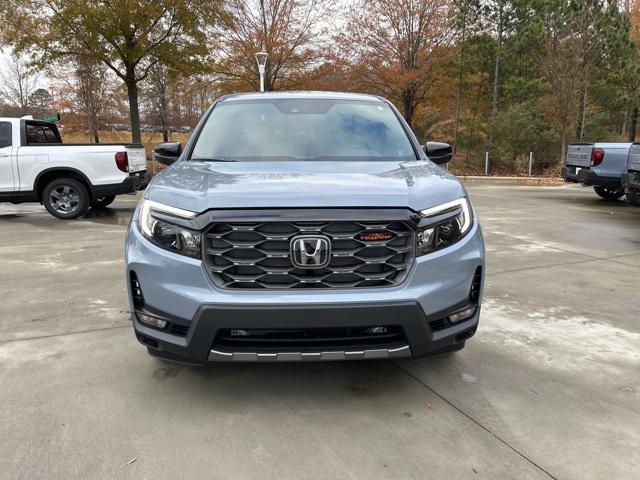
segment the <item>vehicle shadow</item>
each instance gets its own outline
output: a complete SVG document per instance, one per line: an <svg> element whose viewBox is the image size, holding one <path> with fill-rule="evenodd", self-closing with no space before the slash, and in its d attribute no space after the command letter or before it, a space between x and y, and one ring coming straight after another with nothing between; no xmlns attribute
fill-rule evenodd
<svg viewBox="0 0 640 480"><path fill-rule="evenodd" d="M256 404L273 402L304 406L320 401L328 405L377 400L386 400L407 394L409 390L424 389L420 384L398 365L389 360L356 361L352 362L274 363L216 364L200 367L177 365L154 359L156 363L152 383L161 382L170 382L171 396L181 395L185 401L201 403L228 411L242 411L250 407L255 408ZM442 362L451 362L448 357L430 360L435 368L442 368Z"/></svg>
<svg viewBox="0 0 640 480"><path fill-rule="evenodd" d="M30 208L19 207L15 208L0 208L0 221L5 222L14 222L29 225L33 227L60 230L65 230L70 229L81 230L82 221L103 225L114 225L127 226L131 219L135 206L129 207L122 207L108 208L100 210L90 210L84 215L77 219L69 220L61 220L52 216L42 207L39 208L31 206Z"/></svg>
<svg viewBox="0 0 640 480"><path fill-rule="evenodd" d="M96 210L89 210L86 214L81 217L81 220L108 225L128 225L135 209L135 205L131 207L112 207Z"/></svg>

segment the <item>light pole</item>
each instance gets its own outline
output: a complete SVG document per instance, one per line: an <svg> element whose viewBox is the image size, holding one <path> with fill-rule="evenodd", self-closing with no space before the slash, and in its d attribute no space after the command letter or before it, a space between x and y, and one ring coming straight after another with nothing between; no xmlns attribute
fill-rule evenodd
<svg viewBox="0 0 640 480"><path fill-rule="evenodd" d="M262 51L255 54L255 57L258 64L258 68L260 76L260 91L264 93L264 84L265 70L268 54L266 51Z"/></svg>

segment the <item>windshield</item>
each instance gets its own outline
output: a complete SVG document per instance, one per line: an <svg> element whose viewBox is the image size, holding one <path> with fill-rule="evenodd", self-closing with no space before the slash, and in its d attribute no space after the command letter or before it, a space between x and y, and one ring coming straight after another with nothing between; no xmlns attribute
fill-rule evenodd
<svg viewBox="0 0 640 480"><path fill-rule="evenodd" d="M412 146L400 122L391 108L385 103L378 101L307 99L271 99L223 101L214 108L198 138L191 156L192 159L222 159L239 161L316 160L391 160L404 161L417 159Z"/></svg>

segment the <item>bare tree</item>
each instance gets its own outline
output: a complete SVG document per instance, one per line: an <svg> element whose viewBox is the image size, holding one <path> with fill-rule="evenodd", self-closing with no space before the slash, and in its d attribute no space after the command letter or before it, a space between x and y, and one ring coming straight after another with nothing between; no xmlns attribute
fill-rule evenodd
<svg viewBox="0 0 640 480"><path fill-rule="evenodd" d="M99 131L104 125L104 115L109 103L113 97L113 78L109 78L107 67L100 62L88 56L77 56L67 63L59 63L53 68L52 75L61 79L58 88L58 97L57 106L62 109L78 115L91 140L96 143L100 142Z"/></svg>
<svg viewBox="0 0 640 480"><path fill-rule="evenodd" d="M158 63L151 68L145 92L151 108L155 123L159 125L163 134L163 142L169 141L169 94L170 80L169 69L166 64Z"/></svg>
<svg viewBox="0 0 640 480"><path fill-rule="evenodd" d="M216 97L220 94L215 77L201 74L180 78L176 78L171 84L169 93L171 112L171 123L177 127L194 127L207 108L212 104Z"/></svg>
<svg viewBox="0 0 640 480"><path fill-rule="evenodd" d="M321 23L325 21L333 4L333 0L227 0L227 22L219 31L221 60L215 70L223 77L225 90L257 90L259 86L259 76L254 54L262 49L269 53L265 74L265 90L272 90L298 88L304 84L307 71L321 60L319 48L323 34Z"/></svg>
<svg viewBox="0 0 640 480"><path fill-rule="evenodd" d="M105 107L106 102L107 84L107 72L105 67L101 64L90 58L78 57L76 61L74 73L76 88L76 98L86 119L87 128L95 143L99 143L99 130L101 126L100 117Z"/></svg>
<svg viewBox="0 0 640 480"><path fill-rule="evenodd" d="M545 10L544 31L545 46L539 61L543 76L548 85L552 100L548 108L552 114L551 118L560 133L562 147L561 160L565 158L567 144L572 139L574 131L576 138L581 139L584 133L585 111L588 104L588 86L589 74L596 66L605 71L616 67L616 53L619 45L625 44L628 34L627 26L621 20L617 2L608 3L602 0L583 0L574 3L568 2L560 5L560 8Z"/></svg>
<svg viewBox="0 0 640 480"><path fill-rule="evenodd" d="M547 37L546 48L541 59L542 72L549 85L552 94L548 108L552 112L551 119L558 129L561 140L561 158L563 163L565 157L566 149L569 139L569 132L575 116L576 106L578 102L581 89L580 78L574 73L580 70L581 64L578 54L579 48L575 39L570 37L565 37L552 27L547 25Z"/></svg>
<svg viewBox="0 0 640 480"><path fill-rule="evenodd" d="M16 108L19 115L23 115L27 114L30 106L30 99L36 88L38 81L38 75L33 72L29 67L25 58L13 56L6 60L0 71L0 97L8 104Z"/></svg>

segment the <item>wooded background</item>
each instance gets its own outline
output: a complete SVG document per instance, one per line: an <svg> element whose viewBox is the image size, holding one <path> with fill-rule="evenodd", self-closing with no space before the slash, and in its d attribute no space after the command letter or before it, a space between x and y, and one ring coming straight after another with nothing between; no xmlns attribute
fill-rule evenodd
<svg viewBox="0 0 640 480"><path fill-rule="evenodd" d="M158 137L184 139L213 100L224 93L258 90L259 77L254 54L262 49L269 53L266 74L266 90L332 90L364 92L381 95L394 102L421 140L450 141L456 153L450 169L462 174L483 172L486 152L490 152L492 174L523 174L527 169L529 153L533 152L535 174L556 175L568 143L575 141L635 141L640 105L640 2L588 0L350 0L0 0L0 45L11 52L0 66L0 116L62 114L63 136L73 135L97 142L119 132L135 141Z"/></svg>

